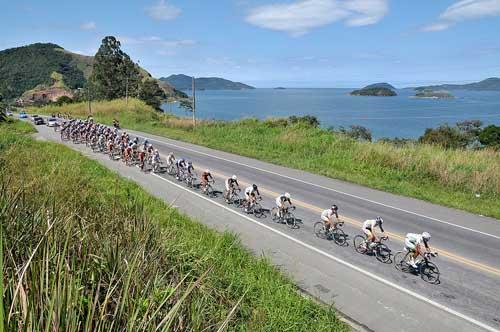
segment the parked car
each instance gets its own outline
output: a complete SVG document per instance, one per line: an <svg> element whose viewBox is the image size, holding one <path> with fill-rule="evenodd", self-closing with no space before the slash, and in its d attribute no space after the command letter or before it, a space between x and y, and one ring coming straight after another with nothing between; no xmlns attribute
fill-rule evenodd
<svg viewBox="0 0 500 332"><path fill-rule="evenodd" d="M42 119L44 118L42 118L38 116L39 117L35 117L33 120L34 124L37 125L42 125L46 122Z"/></svg>
<svg viewBox="0 0 500 332"><path fill-rule="evenodd" d="M31 118L34 122L35 118L39 117L40 116L35 114L33 115L31 115Z"/></svg>
<svg viewBox="0 0 500 332"><path fill-rule="evenodd" d="M19 118L21 119L25 119L29 117L28 116L25 112L20 112L19 114Z"/></svg>
<svg viewBox="0 0 500 332"><path fill-rule="evenodd" d="M56 119L52 117L47 120L47 126L50 127L54 127L58 126L57 119Z"/></svg>
<svg viewBox="0 0 500 332"><path fill-rule="evenodd" d="M13 113L11 111L7 111L6 114L8 116L13 116Z"/></svg>

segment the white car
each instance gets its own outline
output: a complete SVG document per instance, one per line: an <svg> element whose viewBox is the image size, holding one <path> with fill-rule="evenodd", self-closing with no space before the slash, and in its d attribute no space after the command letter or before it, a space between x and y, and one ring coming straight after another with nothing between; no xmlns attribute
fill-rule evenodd
<svg viewBox="0 0 500 332"><path fill-rule="evenodd" d="M58 125L57 120L58 119L53 118L49 118L47 121L47 126L50 127L56 127Z"/></svg>
<svg viewBox="0 0 500 332"><path fill-rule="evenodd" d="M11 111L7 111L6 114L8 116L13 116L13 113Z"/></svg>

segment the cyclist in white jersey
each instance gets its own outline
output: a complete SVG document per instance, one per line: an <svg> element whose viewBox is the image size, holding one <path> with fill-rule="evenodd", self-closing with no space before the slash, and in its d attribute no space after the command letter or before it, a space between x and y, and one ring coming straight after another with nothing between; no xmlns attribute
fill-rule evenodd
<svg viewBox="0 0 500 332"><path fill-rule="evenodd" d="M421 247L424 243L425 250L430 253L431 250L428 244L429 240L430 240L431 236L428 232L423 232L422 234L410 233L407 234L405 240L405 249L414 254L410 258L409 263L412 267L417 268L417 263L416 265L415 259L423 252Z"/></svg>
<svg viewBox="0 0 500 332"><path fill-rule="evenodd" d="M326 231L329 231L331 227L336 228L337 223L339 222L338 209L337 205L333 204L331 208L324 210L321 215L321 219L324 223L325 225ZM333 218L335 216L337 220L336 223Z"/></svg>
<svg viewBox="0 0 500 332"><path fill-rule="evenodd" d="M385 232L382 226L383 222L383 219L379 216L377 216L376 219L370 219L365 221L362 226L362 230L366 235L367 236L368 248L372 248L370 247L374 245L372 244L377 241L377 238L375 234L375 228L378 227L384 235L386 233Z"/></svg>

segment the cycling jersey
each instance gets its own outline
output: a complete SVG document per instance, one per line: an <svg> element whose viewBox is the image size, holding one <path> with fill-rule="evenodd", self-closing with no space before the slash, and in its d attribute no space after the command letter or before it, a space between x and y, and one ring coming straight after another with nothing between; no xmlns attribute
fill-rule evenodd
<svg viewBox="0 0 500 332"><path fill-rule="evenodd" d="M245 195L248 196L256 196L254 195L259 194L258 190L254 190L253 186L252 186L245 188Z"/></svg>
<svg viewBox="0 0 500 332"><path fill-rule="evenodd" d="M185 167L185 169L189 174L193 174L192 173L194 169L195 168L191 165L187 165L189 166Z"/></svg>
<svg viewBox="0 0 500 332"><path fill-rule="evenodd" d="M201 179L204 181L208 182L208 179L209 177L212 178L212 176L210 172L203 172L201 176Z"/></svg>
<svg viewBox="0 0 500 332"><path fill-rule="evenodd" d="M292 204L290 199L288 199L285 195L281 195L276 198L276 204L279 208L287 202L291 205Z"/></svg>
<svg viewBox="0 0 500 332"><path fill-rule="evenodd" d="M364 229L362 230L368 230L371 232L373 232L373 230L377 225L377 221L372 219L373 220L366 220L363 224L362 228ZM384 231L382 225L383 224L378 224L378 226L383 233Z"/></svg>
<svg viewBox="0 0 500 332"><path fill-rule="evenodd" d="M239 185L237 181L238 180L234 180L231 178L227 178L225 182L226 190L230 191L230 188L234 186L239 187Z"/></svg>
<svg viewBox="0 0 500 332"><path fill-rule="evenodd" d="M335 212L331 209L326 209L328 210L324 210L321 214L321 218L323 219L324 218L330 219L334 214L335 216Z"/></svg>

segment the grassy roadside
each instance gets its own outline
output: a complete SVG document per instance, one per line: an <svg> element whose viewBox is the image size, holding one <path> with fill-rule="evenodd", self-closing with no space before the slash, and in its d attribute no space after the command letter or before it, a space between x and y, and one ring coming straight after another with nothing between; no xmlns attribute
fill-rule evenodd
<svg viewBox="0 0 500 332"><path fill-rule="evenodd" d="M157 113L139 101L131 101L127 107L122 99L109 102L93 103L94 118L99 121L110 124L113 118L118 118L123 127L190 142L274 163L360 184L394 193L417 198L479 214L500 218L500 153L490 150L474 151L446 150L433 146L416 144L400 148L387 143L370 143L358 142L323 129L310 127L303 124L291 124L279 119L260 121L249 119L234 122L202 121L196 130L192 130L190 120ZM55 107L33 108L28 111L48 114L61 112L83 117L87 114L87 105L83 103Z"/></svg>
<svg viewBox="0 0 500 332"><path fill-rule="evenodd" d="M33 130L25 123L0 124L0 222L3 248L0 258L4 286L3 307L5 331L91 330L96 331L124 330L131 331L193 331L226 329L240 331L348 331L347 326L339 321L332 310L303 297L296 290L296 286L263 259L257 259L244 249L233 235L215 232L177 212L144 191L134 183L126 181L97 163L62 145L36 141L25 134Z"/></svg>

